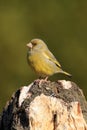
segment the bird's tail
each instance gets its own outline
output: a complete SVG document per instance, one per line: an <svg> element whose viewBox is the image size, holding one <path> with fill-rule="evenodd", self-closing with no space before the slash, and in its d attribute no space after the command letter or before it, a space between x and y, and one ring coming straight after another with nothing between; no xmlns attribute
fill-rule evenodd
<svg viewBox="0 0 87 130"><path fill-rule="evenodd" d="M72 75L67 72L62 70L61 73L62 73L68 76L68 77L72 77Z"/></svg>

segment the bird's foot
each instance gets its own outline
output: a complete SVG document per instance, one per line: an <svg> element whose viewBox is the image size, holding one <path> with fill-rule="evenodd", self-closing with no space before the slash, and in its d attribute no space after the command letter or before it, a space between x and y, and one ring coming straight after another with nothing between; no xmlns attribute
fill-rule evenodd
<svg viewBox="0 0 87 130"><path fill-rule="evenodd" d="M44 78L46 79L40 79L39 86L39 88L41 88L41 84L47 82L49 81L47 81L48 77Z"/></svg>
<svg viewBox="0 0 87 130"><path fill-rule="evenodd" d="M41 84L45 82L45 83L49 81L48 80L47 81L48 77L44 78L46 79L42 79L40 78L34 81L35 85L37 82L39 86L39 88L41 88Z"/></svg>

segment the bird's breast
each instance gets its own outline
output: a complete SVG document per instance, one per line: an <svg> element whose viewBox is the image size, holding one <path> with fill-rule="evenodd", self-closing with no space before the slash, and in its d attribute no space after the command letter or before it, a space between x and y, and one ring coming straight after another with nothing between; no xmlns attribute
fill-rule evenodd
<svg viewBox="0 0 87 130"><path fill-rule="evenodd" d="M44 75L49 76L54 74L54 72L55 74L57 69L55 65L55 64L50 61L48 60L50 59L48 59L41 54L37 54L39 53L32 55L31 55L28 57L28 61L31 67L35 70L38 75Z"/></svg>

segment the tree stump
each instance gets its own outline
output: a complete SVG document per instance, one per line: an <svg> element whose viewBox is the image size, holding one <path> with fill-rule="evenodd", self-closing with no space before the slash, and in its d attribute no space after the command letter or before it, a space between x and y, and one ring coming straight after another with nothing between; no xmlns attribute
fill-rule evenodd
<svg viewBox="0 0 87 130"><path fill-rule="evenodd" d="M82 91L76 84L70 81L62 80L55 82L48 81L42 80L36 80L28 86L25 86L16 91L11 98L11 99L7 104L2 113L0 117L0 130L87 130L87 103Z"/></svg>

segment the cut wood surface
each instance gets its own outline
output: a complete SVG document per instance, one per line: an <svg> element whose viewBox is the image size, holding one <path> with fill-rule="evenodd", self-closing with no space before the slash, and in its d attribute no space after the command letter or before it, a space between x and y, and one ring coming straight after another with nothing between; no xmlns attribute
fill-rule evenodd
<svg viewBox="0 0 87 130"><path fill-rule="evenodd" d="M56 82L47 81L43 80L36 80L28 86L24 86L18 90L14 93L11 99L6 105L0 117L0 130L87 130L87 102L85 98L81 89L74 83L70 81L62 80L60 80Z"/></svg>

